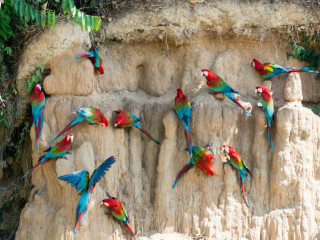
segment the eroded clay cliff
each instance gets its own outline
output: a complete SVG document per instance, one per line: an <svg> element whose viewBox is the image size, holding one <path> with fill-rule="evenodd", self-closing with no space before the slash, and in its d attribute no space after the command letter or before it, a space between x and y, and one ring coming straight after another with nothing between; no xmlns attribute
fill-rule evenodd
<svg viewBox="0 0 320 240"><path fill-rule="evenodd" d="M289 66L300 67L301 63L286 59L287 40L283 35L292 25L304 27L319 23L319 13L293 4L271 4L201 3L192 5L187 2L178 1L177 5L164 9L157 13L129 14L106 25L92 38L72 22L59 23L54 29L46 31L26 48L19 67L18 80L19 94L27 99L26 78L40 62L47 61L46 68L50 69L50 75L44 79L44 90L48 95L44 111L44 125L41 140L41 150L46 149L48 141L74 117L72 107L94 106L100 108L111 124L106 128L84 122L72 129L75 138L69 158L50 162L32 173L33 189L28 203L22 213L16 239L72 239L75 211L79 198L72 187L56 178L61 175L84 169L91 173L104 160L113 154L117 161L96 187L86 217L77 234L76 239L130 239L127 229L114 219L104 214L105 210L100 207L100 201L107 196L106 191L116 196L124 203L131 218L131 224L139 239L185 239L193 234L202 234L209 239L318 239L320 219L320 163L320 118L303 106L301 101L315 102L320 100L320 84L312 74L292 74L273 78L272 82L262 83L262 79L250 65L253 57L264 62L270 61ZM182 88L193 104L191 124L193 144L201 147L210 144L216 155L213 177L194 168L184 175L175 188L171 189L175 176L189 159L188 153L184 151L185 141L182 124L177 119L173 107L176 88ZM209 68L222 77L235 89L240 91L241 101L255 116L250 118L238 107L228 99L218 100L210 95L200 74L202 68ZM223 144L230 144L240 153L253 173L253 180L244 182L250 207L246 208L240 189L236 172L222 163L225 159L220 150ZM254 92L255 86L266 84L273 92L276 110L276 121L273 129L274 153L269 147L263 110L257 106L258 99ZM113 110L126 109L143 118L143 127L162 143L158 145L144 136L136 129L114 129L113 124ZM105 74L96 73L89 59L78 60L74 58L89 49L91 40L96 41L102 58ZM34 165L40 156L33 149ZM34 140L34 126L29 136Z"/></svg>

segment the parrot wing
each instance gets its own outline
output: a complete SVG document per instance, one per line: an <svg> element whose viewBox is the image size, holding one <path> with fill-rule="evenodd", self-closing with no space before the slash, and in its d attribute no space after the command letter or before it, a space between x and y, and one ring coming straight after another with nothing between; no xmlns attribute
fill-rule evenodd
<svg viewBox="0 0 320 240"><path fill-rule="evenodd" d="M273 73L273 71L279 69L277 70L281 70L285 72L289 72L289 70L284 67L280 65L274 64L272 64L272 69L273 67L272 71Z"/></svg>
<svg viewBox="0 0 320 240"><path fill-rule="evenodd" d="M251 177L252 179L253 177L250 171L246 165L246 163L242 160L244 166L246 171Z"/></svg>
<svg viewBox="0 0 320 240"><path fill-rule="evenodd" d="M65 181L68 183L69 183L73 186L71 187L75 187L78 192L78 194L81 194L83 191L88 189L89 175L89 173L85 170L81 170L83 171L79 171L69 174L58 177L58 179Z"/></svg>
<svg viewBox="0 0 320 240"><path fill-rule="evenodd" d="M116 161L114 157L112 156L111 156L102 163L93 173L90 180L89 184L88 189L91 189L92 186L93 188L106 173L110 168L112 164Z"/></svg>
<svg viewBox="0 0 320 240"><path fill-rule="evenodd" d="M76 59L85 58L94 57L94 51L90 51L90 52L84 54L79 57L76 57Z"/></svg>

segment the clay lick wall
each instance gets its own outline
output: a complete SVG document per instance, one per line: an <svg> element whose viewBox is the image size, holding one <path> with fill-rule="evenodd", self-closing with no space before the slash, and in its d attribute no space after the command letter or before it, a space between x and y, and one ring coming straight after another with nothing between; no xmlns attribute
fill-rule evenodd
<svg viewBox="0 0 320 240"><path fill-rule="evenodd" d="M303 67L301 62L286 59L287 41L279 37L252 37L243 34L211 32L180 38L170 26L163 26L169 31L167 36L149 29L146 23L144 30L130 32L125 28L114 30L121 21L129 21L127 16L104 28L90 40L96 42L103 61L104 75L97 74L89 59L78 60L74 59L91 48L89 34L81 31L79 26L71 22L64 22L45 32L26 48L19 66L18 85L20 95L27 100L25 75L46 58L50 74L43 81L44 90L48 95L44 110L44 125L41 139L40 154L47 146L47 142L61 129L75 117L72 107L94 106L100 109L110 122L107 128L83 122L71 130L75 136L68 159L55 159L31 173L34 186L28 203L22 213L16 239L72 239L75 212L79 197L70 185L57 179L58 176L85 169L91 173L108 157L115 156L116 162L96 186L84 221L76 235L76 239L129 239L130 235L124 225L105 214L106 209L100 206L100 201L107 197L106 191L120 199L124 204L131 219L131 225L139 239L183 239L194 234L203 234L209 239L319 239L320 207L320 181L319 154L320 119L301 103L320 101L319 84L312 74L294 74L275 77L272 82L264 82L251 65L253 57L263 62L270 61L286 66ZM211 176L193 168L181 178L175 188L171 188L177 173L189 160L189 155L185 150L185 140L182 123L178 119L174 111L174 100L177 88L182 88L193 104L191 123L193 144L197 146L210 144L216 156L214 166L215 176ZM241 103L251 111L253 118L249 117L237 106L228 99L220 100L209 95L204 79L200 74L203 68L210 69L223 78L236 90L240 92ZM227 165L222 164L225 159L220 150L223 144L231 145L239 152L253 174L253 179L244 182L250 208L245 205L239 185L238 174ZM266 85L273 93L277 122L272 126L274 153L268 144L264 111L257 105L258 99L254 90L257 85ZM143 127L162 144L157 145L134 128L126 129L115 129L113 110L125 109L143 118ZM33 148L33 165L40 158ZM131 28L139 29L140 25L132 20ZM34 142L34 126L29 134ZM145 34L145 41L138 39Z"/></svg>

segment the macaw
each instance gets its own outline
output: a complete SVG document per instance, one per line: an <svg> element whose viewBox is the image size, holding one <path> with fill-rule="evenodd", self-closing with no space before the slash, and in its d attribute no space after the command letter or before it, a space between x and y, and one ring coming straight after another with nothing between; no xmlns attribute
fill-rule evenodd
<svg viewBox="0 0 320 240"><path fill-rule="evenodd" d="M250 180L250 176L249 178L248 173L252 178L252 175L245 163L241 158L240 154L233 148L232 147L227 145L223 145L223 151L229 155L230 159L228 159L229 164L233 167L231 168L238 170L240 175L241 189L242 187L243 196L246 204L249 208L249 204L246 198L244 187L244 177Z"/></svg>
<svg viewBox="0 0 320 240"><path fill-rule="evenodd" d="M263 64L258 61L259 60L253 59L252 64L256 71L258 71L260 75L265 79L263 80L271 80L271 78L277 75L284 73L298 72L302 72L319 73L318 71L313 71L309 69L311 68L297 68L299 69L291 68L286 68L276 64L270 63L265 63Z"/></svg>
<svg viewBox="0 0 320 240"><path fill-rule="evenodd" d="M192 133L190 125L191 111L191 106L187 96L185 95L181 89L177 89L177 95L175 99L175 110L177 114L179 119L182 120L184 128L186 138L187 146L189 153L192 154L192 148L191 135Z"/></svg>
<svg viewBox="0 0 320 240"><path fill-rule="evenodd" d="M182 175L195 166L201 170L201 171L206 172L211 175L213 176L214 172L212 168L212 164L215 157L214 153L208 146L205 148L193 146L192 149L192 153L190 161L188 162L178 174L175 180L172 188L174 188L177 182L182 176Z"/></svg>
<svg viewBox="0 0 320 240"><path fill-rule="evenodd" d="M256 89L257 92L260 97L260 101L265 111L266 117L267 126L268 130L268 137L269 143L271 146L273 151L273 146L271 138L271 122L275 123L274 122L274 110L273 99L271 94L267 88L263 86L257 86Z"/></svg>
<svg viewBox="0 0 320 240"><path fill-rule="evenodd" d="M96 124L100 123L101 126L105 126L106 127L108 126L108 122L106 118L101 112L100 110L91 106L92 107L88 107L80 108L78 109L74 107L75 110L79 115L73 120L64 128L54 137L47 143L50 143L70 129L79 123L85 120L86 120L91 124Z"/></svg>
<svg viewBox="0 0 320 240"><path fill-rule="evenodd" d="M115 157L111 156L102 163L92 174L89 180L89 173L85 170L74 172L70 174L64 175L57 178L71 184L73 188L74 186L78 192L78 195L81 195L79 202L76 209L75 219L75 223L73 237L74 238L79 227L81 223L83 223L85 215L86 215L88 206L90 200L95 186L99 181L106 173L110 168L115 161Z"/></svg>
<svg viewBox="0 0 320 240"><path fill-rule="evenodd" d="M220 77L216 75L213 74L210 70L206 69L202 69L202 76L206 76L205 77L207 81L206 83L209 89L213 91L214 92L209 94L215 95L220 92L220 93L224 93L226 96L240 107L250 116L252 116L236 99L232 94L233 93L239 94L240 93L232 89L230 85L224 80Z"/></svg>
<svg viewBox="0 0 320 240"><path fill-rule="evenodd" d="M139 122L143 122L141 118L139 118L133 114L127 111L123 110L118 110L114 112L118 114L117 115L115 119L115 127L128 127L133 126L137 128L151 139L158 144L160 143L155 139L140 126Z"/></svg>
<svg viewBox="0 0 320 240"><path fill-rule="evenodd" d="M89 58L95 66L96 70L100 72L100 74L104 74L104 70L102 66L102 61L99 53L97 49L94 44L93 42L92 45L88 53L84 54L79 57L76 57L76 59L85 58Z"/></svg>
<svg viewBox="0 0 320 240"><path fill-rule="evenodd" d="M40 84L36 84L34 88L34 89L33 93L31 97L31 101L33 120L33 125L35 122L35 144L37 147L37 153L39 153L39 151L40 139L43 126L43 115L42 110L44 106L45 102L45 95L42 88Z"/></svg>
<svg viewBox="0 0 320 240"><path fill-rule="evenodd" d="M53 159L58 158L67 158L63 156L68 153L69 153L68 150L72 142L73 142L74 134L70 133L63 139L63 140L51 146L44 150L45 154L39 158L38 163L21 178L21 180L25 177L31 172L38 166L46 163Z"/></svg>
<svg viewBox="0 0 320 240"><path fill-rule="evenodd" d="M117 219L123 222L126 226L135 240L137 240L137 238L134 233L132 229L129 224L130 222L129 218L125 209L122 203L116 198L111 196L107 193L109 199L103 199L101 203L101 205L104 205L110 208L111 208L111 214Z"/></svg>

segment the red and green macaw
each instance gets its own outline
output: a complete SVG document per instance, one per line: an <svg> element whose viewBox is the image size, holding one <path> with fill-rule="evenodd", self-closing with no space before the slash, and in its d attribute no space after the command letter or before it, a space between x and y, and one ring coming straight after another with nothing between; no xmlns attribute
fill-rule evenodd
<svg viewBox="0 0 320 240"><path fill-rule="evenodd" d="M267 124L268 132L268 137L269 143L273 151L273 146L271 138L271 122L275 123L274 122L274 110L273 99L271 94L267 88L263 86L257 86L256 89L257 92L260 97L260 101L265 111Z"/></svg>
<svg viewBox="0 0 320 240"><path fill-rule="evenodd" d="M215 157L214 153L208 146L205 148L193 146L192 149L192 153L190 161L188 162L178 174L175 180L172 188L174 188L177 182L182 176L182 175L195 166L201 170L201 171L206 172L211 175L213 176L214 172L212 168L212 164Z"/></svg>
<svg viewBox="0 0 320 240"><path fill-rule="evenodd" d="M134 232L130 226L129 224L130 222L129 218L125 209L122 203L116 198L111 196L107 193L109 199L103 199L101 203L101 205L104 205L110 208L111 208L111 214L117 219L123 222L126 226L135 240L137 240L137 238L134 233Z"/></svg>
<svg viewBox="0 0 320 240"><path fill-rule="evenodd" d="M202 75L205 76L205 77L207 81L206 83L209 89L213 91L214 92L209 94L215 95L218 93L223 93L231 100L244 110L249 116L252 116L236 99L232 94L233 93L239 94L240 93L232 89L230 85L224 80L220 77L216 75L213 74L210 70L206 69L202 69Z"/></svg>
<svg viewBox="0 0 320 240"><path fill-rule="evenodd" d="M228 159L229 164L233 167L231 168L238 170L240 175L241 189L242 187L243 196L246 204L249 208L249 204L246 198L244 187L244 177L250 180L250 176L249 178L248 173L252 178L252 175L245 163L242 159L240 155L235 149L230 146L227 145L223 145L223 151L229 155L230 159Z"/></svg>
<svg viewBox="0 0 320 240"><path fill-rule="evenodd" d="M187 96L185 95L181 89L177 89L177 95L175 99L175 110L177 114L179 119L182 120L185 132L186 139L187 145L188 150L191 155L192 153L192 148L191 135L192 133L190 125L191 111L191 106Z"/></svg>
<svg viewBox="0 0 320 240"><path fill-rule="evenodd" d="M140 126L139 122L143 122L141 118L139 118L133 114L127 111L123 110L118 110L114 112L118 114L117 115L115 119L115 127L128 127L133 126L137 128L151 139L156 143L159 144L159 142L155 139Z"/></svg>
<svg viewBox="0 0 320 240"><path fill-rule="evenodd" d="M106 118L101 112L98 108L95 108L91 106L92 107L88 107L80 108L78 109L74 107L75 110L79 115L73 120L64 128L54 137L47 143L50 143L72 128L82 121L86 120L91 124L99 124L106 127L108 126L108 122Z"/></svg>
<svg viewBox="0 0 320 240"><path fill-rule="evenodd" d="M37 147L37 153L39 153L39 151L40 139L43 126L43 115L42 111L45 103L45 95L42 88L40 84L36 84L32 95L31 97L31 101L33 120L33 125L35 122L35 144Z"/></svg>
<svg viewBox="0 0 320 240"><path fill-rule="evenodd" d="M79 57L76 57L76 59L85 58L89 58L95 66L96 70L100 72L100 74L104 74L104 70L102 66L102 61L99 53L97 49L94 44L93 42L92 45L88 53L84 54Z"/></svg>
<svg viewBox="0 0 320 240"><path fill-rule="evenodd" d="M21 180L25 177L31 172L38 166L46 163L53 159L58 158L67 158L63 156L68 153L69 153L68 150L70 146L73 141L74 135L71 133L69 133L63 140L51 146L44 150L45 154L39 158L38 163L21 178Z"/></svg>
<svg viewBox="0 0 320 240"><path fill-rule="evenodd" d="M263 64L258 61L259 60L253 59L252 64L256 71L258 71L260 75L265 79L263 80L269 80L273 77L280 74L284 73L299 72L303 72L318 73L320 72L316 71L310 70L310 68L297 68L299 69L291 68L286 68L282 66L276 64L270 63L265 63Z"/></svg>
<svg viewBox="0 0 320 240"><path fill-rule="evenodd" d="M83 223L85 215L86 215L89 202L96 184L98 183L101 178L103 178L106 173L110 168L113 163L115 162L115 158L112 156L107 159L95 170L90 179L89 174L86 170L79 171L69 174L58 177L58 179L71 183L72 187L75 187L79 195L81 195L79 202L77 206L75 217L75 223L73 237L74 238L79 227L81 223Z"/></svg>

